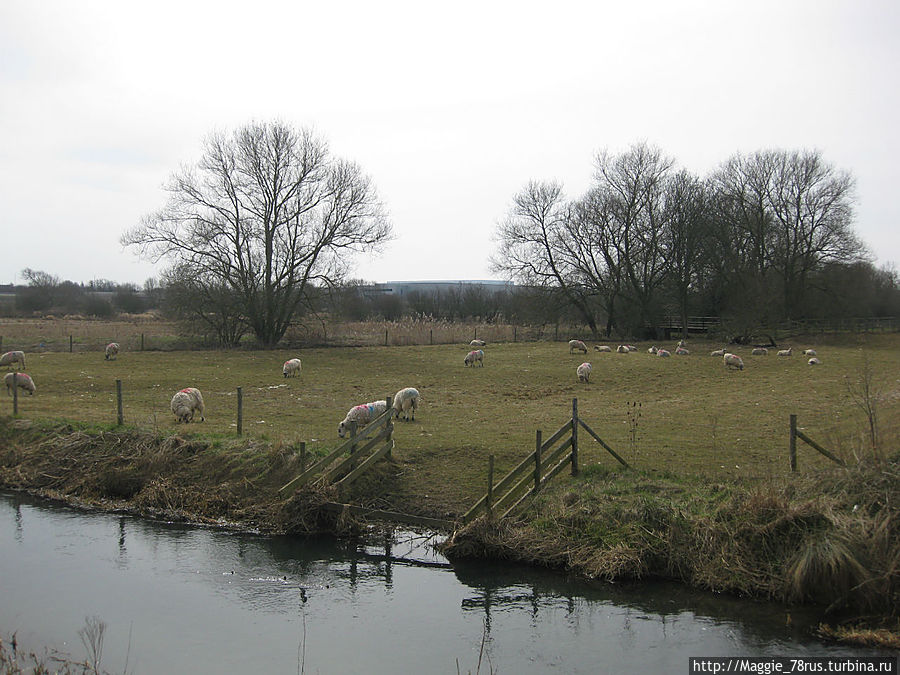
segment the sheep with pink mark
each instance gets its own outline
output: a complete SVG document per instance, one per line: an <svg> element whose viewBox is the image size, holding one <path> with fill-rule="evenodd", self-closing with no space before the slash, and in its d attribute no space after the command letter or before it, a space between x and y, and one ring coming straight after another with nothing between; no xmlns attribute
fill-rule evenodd
<svg viewBox="0 0 900 675"><path fill-rule="evenodd" d="M119 344L115 342L112 342L106 345L105 352L105 360L115 360L119 352L120 348Z"/></svg>
<svg viewBox="0 0 900 675"><path fill-rule="evenodd" d="M664 357L662 358L670 357L672 353L665 349L658 349L656 353L658 357Z"/></svg>
<svg viewBox="0 0 900 675"><path fill-rule="evenodd" d="M576 350L586 354L588 350L586 345L582 340L572 339L568 343L570 350L570 354L575 352Z"/></svg>
<svg viewBox="0 0 900 675"><path fill-rule="evenodd" d="M338 434L342 439L350 429L353 422L360 428L365 426L382 414L386 412L387 408L387 403L384 399L354 406L347 413L344 419L338 424Z"/></svg>
<svg viewBox="0 0 900 675"><path fill-rule="evenodd" d="M189 387L176 392L171 401L170 407L178 422L187 423L192 422L196 413L200 413L200 420L205 421L204 414L205 410L203 398L199 389L193 387Z"/></svg>
<svg viewBox="0 0 900 675"><path fill-rule="evenodd" d="M9 351L0 356L0 366L11 366L16 363L21 364L17 367L24 369L25 367L25 356L23 351Z"/></svg>
<svg viewBox="0 0 900 675"><path fill-rule="evenodd" d="M282 370L284 378L291 377L300 375L302 367L301 359L297 358L293 358L284 362Z"/></svg>
<svg viewBox="0 0 900 675"><path fill-rule="evenodd" d="M742 371L744 366L742 359L737 355L730 353L725 353L723 357L723 361L726 368L736 368Z"/></svg>
<svg viewBox="0 0 900 675"><path fill-rule="evenodd" d="M16 386L33 395L36 389L32 378L27 374L23 372L10 372L5 375L4 380L7 390L7 395L12 395L14 386Z"/></svg>

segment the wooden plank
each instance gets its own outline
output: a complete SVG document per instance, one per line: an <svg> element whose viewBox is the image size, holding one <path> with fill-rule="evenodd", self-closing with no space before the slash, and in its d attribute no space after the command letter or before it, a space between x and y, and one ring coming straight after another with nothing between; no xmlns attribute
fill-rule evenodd
<svg viewBox="0 0 900 675"><path fill-rule="evenodd" d="M579 424L598 442L616 459L626 468L630 468L627 462L623 459L610 447L582 420L579 420Z"/></svg>
<svg viewBox="0 0 900 675"><path fill-rule="evenodd" d="M542 451L549 449L557 441L568 431L572 429L572 422L568 420L564 425L545 441L543 443L541 447Z"/></svg>
<svg viewBox="0 0 900 675"><path fill-rule="evenodd" d="M391 408L378 417L358 434L354 437L348 439L336 448L330 453L291 481L278 490L284 492L292 488L297 488L301 487L310 481L314 475L333 462L339 456L345 452L352 444L357 443L363 438L367 436L381 424L390 419Z"/></svg>
<svg viewBox="0 0 900 675"><path fill-rule="evenodd" d="M351 467L355 468L355 463L365 454L386 438L388 433L384 432L369 440L368 442L358 447L353 454L349 455L336 465L330 468L323 474L322 478L326 483L330 483L340 474L345 471L351 470Z"/></svg>
<svg viewBox="0 0 900 675"><path fill-rule="evenodd" d="M393 448L394 442L391 439L371 455L352 471L335 484L343 487L352 483L369 469L373 465Z"/></svg>
<svg viewBox="0 0 900 675"><path fill-rule="evenodd" d="M542 472L562 455L565 451L570 449L573 441L569 438L555 450L551 453L542 458Z"/></svg>
<svg viewBox="0 0 900 675"><path fill-rule="evenodd" d="M453 521L375 509L369 509L353 505L329 502L324 504L322 508L329 511L339 513L345 511L356 517L365 518L372 518L396 523L400 523L442 530L452 530L454 525Z"/></svg>
<svg viewBox="0 0 900 675"><path fill-rule="evenodd" d="M845 463L840 459L814 441L801 431L798 428L795 432L797 436L825 456L844 467Z"/></svg>
<svg viewBox="0 0 900 675"><path fill-rule="evenodd" d="M540 484L542 489L554 477L564 470L566 467L570 466L571 459L568 455L560 461L549 471L545 475ZM517 508L535 495L537 491L533 486L508 509L503 513L502 518L506 517L513 513Z"/></svg>
<svg viewBox="0 0 900 675"><path fill-rule="evenodd" d="M534 459L534 453L532 452L518 465L514 468L494 487L494 491L497 492L504 490L514 481L517 476L530 466ZM474 513L484 505L487 499L486 493L463 515L464 522L467 522Z"/></svg>

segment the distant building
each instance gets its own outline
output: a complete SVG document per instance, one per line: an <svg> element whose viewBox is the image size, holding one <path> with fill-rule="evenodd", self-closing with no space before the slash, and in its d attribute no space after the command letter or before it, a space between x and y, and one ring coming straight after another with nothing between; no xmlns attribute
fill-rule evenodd
<svg viewBox="0 0 900 675"><path fill-rule="evenodd" d="M375 284L371 287L373 291L387 295L393 295L404 296L414 292L422 294L445 293L452 290L463 290L474 287L478 287L491 294L512 290L516 287L512 282L492 280L448 280L444 281L391 281Z"/></svg>

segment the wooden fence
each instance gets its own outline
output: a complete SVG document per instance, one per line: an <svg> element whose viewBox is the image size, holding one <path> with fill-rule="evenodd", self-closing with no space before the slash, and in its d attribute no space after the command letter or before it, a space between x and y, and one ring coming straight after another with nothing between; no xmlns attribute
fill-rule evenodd
<svg viewBox="0 0 900 675"><path fill-rule="evenodd" d="M806 443L823 455L841 466L845 466L845 462L824 448L797 428L797 414L790 414L790 441L789 450L790 468L791 472L797 472L797 440L798 438Z"/></svg>
<svg viewBox="0 0 900 675"><path fill-rule="evenodd" d="M494 467L494 455L489 456L488 469L487 491L462 517L463 523L471 522L482 511L492 518L496 513L501 518L507 517L529 501L545 487L549 481L570 465L573 476L578 474L578 429L583 428L618 461L628 469L628 464L579 417L576 397L572 402L572 417L545 441L542 440L542 430L536 430L535 449L495 485L493 477Z"/></svg>
<svg viewBox="0 0 900 675"><path fill-rule="evenodd" d="M313 484L336 485L340 489L350 485L374 465L382 457L389 456L394 446L391 399L387 397L387 410L358 432L356 422L350 422L350 438L278 490L283 493Z"/></svg>

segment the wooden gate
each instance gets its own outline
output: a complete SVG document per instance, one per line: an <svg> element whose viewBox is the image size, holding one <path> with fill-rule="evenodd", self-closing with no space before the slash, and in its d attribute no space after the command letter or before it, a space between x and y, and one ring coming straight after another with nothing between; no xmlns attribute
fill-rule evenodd
<svg viewBox="0 0 900 675"><path fill-rule="evenodd" d="M628 464L583 421L578 417L577 398L572 401L572 417L544 442L541 430L536 431L535 450L495 485L493 479L494 456L489 456L487 492L462 517L463 523L468 523L482 511L491 516L499 514L500 519L508 516L532 498L554 477L570 465L573 476L578 474L578 433L579 427L586 431L623 466L629 468Z"/></svg>
<svg viewBox="0 0 900 675"><path fill-rule="evenodd" d="M373 466L381 458L389 455L394 446L391 399L389 396L386 411L357 433L357 422L350 422L350 437L331 452L281 488L279 492L283 493L313 484L336 485L340 488L348 486Z"/></svg>

